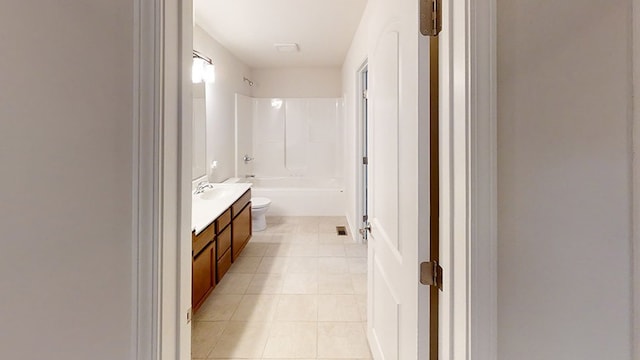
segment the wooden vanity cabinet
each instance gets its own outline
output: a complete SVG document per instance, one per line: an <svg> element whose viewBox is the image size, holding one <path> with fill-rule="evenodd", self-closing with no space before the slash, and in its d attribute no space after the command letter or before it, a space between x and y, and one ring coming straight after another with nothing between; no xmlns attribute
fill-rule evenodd
<svg viewBox="0 0 640 360"><path fill-rule="evenodd" d="M251 190L249 189L213 222L199 234L192 233L192 252L193 256L192 269L192 307L194 314L207 298L218 282L222 279L246 245L252 235L251 220Z"/></svg>
<svg viewBox="0 0 640 360"><path fill-rule="evenodd" d="M192 233L192 243L194 247L194 254L192 264L192 308L194 312L199 308L207 297L216 286L216 243L214 233L204 231L197 236ZM195 252L196 247L204 243L205 244L203 249L196 253ZM206 241L205 236L208 236L209 241Z"/></svg>

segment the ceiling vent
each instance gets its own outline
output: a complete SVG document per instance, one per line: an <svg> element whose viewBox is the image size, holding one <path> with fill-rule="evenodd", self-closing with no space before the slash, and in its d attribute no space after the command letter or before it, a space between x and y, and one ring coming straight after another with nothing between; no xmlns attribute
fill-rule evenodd
<svg viewBox="0 0 640 360"><path fill-rule="evenodd" d="M278 52L285 53L290 53L299 52L299 47L297 43L275 43L274 46Z"/></svg>

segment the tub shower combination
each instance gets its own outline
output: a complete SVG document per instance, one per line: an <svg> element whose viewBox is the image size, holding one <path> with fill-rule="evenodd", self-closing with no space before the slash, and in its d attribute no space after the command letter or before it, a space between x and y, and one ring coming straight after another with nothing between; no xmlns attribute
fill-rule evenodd
<svg viewBox="0 0 640 360"><path fill-rule="evenodd" d="M343 164L343 145L342 100L334 98L278 99L266 98L252 98L236 94L236 181L252 183L252 197L270 199L267 216L344 216L345 202L342 180Z"/></svg>

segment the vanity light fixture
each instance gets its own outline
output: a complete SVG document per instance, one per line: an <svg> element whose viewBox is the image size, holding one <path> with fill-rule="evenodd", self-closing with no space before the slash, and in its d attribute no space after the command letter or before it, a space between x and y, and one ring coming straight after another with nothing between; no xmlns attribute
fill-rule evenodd
<svg viewBox="0 0 640 360"><path fill-rule="evenodd" d="M215 68L213 64L212 59L193 49L192 77L192 83L200 83L202 82L211 83L215 82Z"/></svg>

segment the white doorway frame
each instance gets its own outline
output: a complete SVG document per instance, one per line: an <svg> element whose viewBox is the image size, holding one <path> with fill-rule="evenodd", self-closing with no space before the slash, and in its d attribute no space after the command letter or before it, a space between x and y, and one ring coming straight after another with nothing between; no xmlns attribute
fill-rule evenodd
<svg viewBox="0 0 640 360"><path fill-rule="evenodd" d="M356 96L357 104L356 115L357 119L356 124L356 143L357 149L355 162L356 172L356 185L355 189L356 195L356 216L355 223L359 224L355 230L359 231L364 222L363 219L364 213L363 205L365 201L364 196L364 179L365 175L363 167L363 161L365 141L369 134L365 134L365 121L369 121L365 117L369 110L364 107L363 95L365 90L363 84L364 71L368 71L368 60L365 60L358 68L356 72ZM359 240L362 241L365 237L359 234Z"/></svg>
<svg viewBox="0 0 640 360"><path fill-rule="evenodd" d="M640 90L640 0L633 0L632 5L632 57L632 85L633 99L631 115L632 139L632 192L633 196L632 203L632 272L632 307L632 348L634 360L640 360L640 96L637 95Z"/></svg>
<svg viewBox="0 0 640 360"><path fill-rule="evenodd" d="M190 359L191 328L189 321L191 302L191 240L190 236L191 206L190 198L191 178L189 170L191 162L191 122L182 120L191 118L191 88L190 71L193 19L192 0L134 0L134 54L133 65L134 85L133 143L134 149L132 191L133 197L132 270L133 278L132 349L131 358L142 360L165 360Z"/></svg>
<svg viewBox="0 0 640 360"><path fill-rule="evenodd" d="M441 294L441 358L460 360L495 360L497 356L497 214L496 180L497 176L496 67L496 0L450 0L443 3L445 17L441 37L441 122L441 260L444 270L444 290Z"/></svg>

